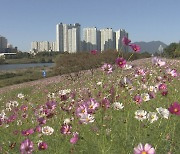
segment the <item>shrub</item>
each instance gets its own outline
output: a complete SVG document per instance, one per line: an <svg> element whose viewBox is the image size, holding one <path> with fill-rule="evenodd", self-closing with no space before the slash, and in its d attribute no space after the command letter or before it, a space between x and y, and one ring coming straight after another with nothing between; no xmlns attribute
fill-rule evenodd
<svg viewBox="0 0 180 154"><path fill-rule="evenodd" d="M56 58L55 62L56 64L54 69L56 74L64 74L73 72L77 72L83 70L91 70L93 74L93 69L100 67L105 63L114 64L116 59L118 55L118 53L117 51L109 50L108 51L98 52L94 55L89 52L82 52L69 54L67 53L61 54ZM135 52L131 58L131 60L133 60L141 58L145 58L150 57L150 54L146 53L140 53L142 54L136 53ZM133 52L128 52L124 53L121 53L125 59L128 59L132 53Z"/></svg>

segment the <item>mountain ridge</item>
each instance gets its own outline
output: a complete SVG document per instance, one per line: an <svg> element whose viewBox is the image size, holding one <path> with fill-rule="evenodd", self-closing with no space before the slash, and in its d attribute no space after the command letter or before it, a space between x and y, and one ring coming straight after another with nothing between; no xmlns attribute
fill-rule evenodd
<svg viewBox="0 0 180 154"><path fill-rule="evenodd" d="M134 44L140 45L141 49L141 52L156 53L154 52L160 53L160 51L158 50L160 46L160 44L163 48L167 47L167 44L164 43L160 41L152 41L148 42L141 41L137 42L134 42Z"/></svg>

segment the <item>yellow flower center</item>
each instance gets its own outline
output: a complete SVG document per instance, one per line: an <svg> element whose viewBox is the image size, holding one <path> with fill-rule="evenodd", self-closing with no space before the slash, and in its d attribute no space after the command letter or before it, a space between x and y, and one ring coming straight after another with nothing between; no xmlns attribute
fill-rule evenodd
<svg viewBox="0 0 180 154"><path fill-rule="evenodd" d="M90 105L89 108L92 109L93 107L94 106Z"/></svg>
<svg viewBox="0 0 180 154"><path fill-rule="evenodd" d="M156 117L152 116L151 115L151 119L154 119Z"/></svg>
<svg viewBox="0 0 180 154"><path fill-rule="evenodd" d="M147 154L147 152L146 151L142 151L142 153L140 154Z"/></svg>
<svg viewBox="0 0 180 154"><path fill-rule="evenodd" d="M120 60L119 64L122 65L122 62Z"/></svg>

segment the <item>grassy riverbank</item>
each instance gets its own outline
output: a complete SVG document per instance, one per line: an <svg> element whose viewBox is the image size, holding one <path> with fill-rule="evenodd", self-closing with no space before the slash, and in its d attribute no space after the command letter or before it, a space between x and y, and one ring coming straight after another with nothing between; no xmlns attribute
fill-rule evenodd
<svg viewBox="0 0 180 154"><path fill-rule="evenodd" d="M52 67L33 67L35 68L22 69L10 71L0 71L0 88L3 87L15 84L24 83L22 82L27 82L43 78L42 73L43 70L46 70L46 77L50 77L55 75Z"/></svg>
<svg viewBox="0 0 180 154"><path fill-rule="evenodd" d="M158 154L164 154L168 153L179 154L180 148L179 133L180 122L177 110L172 110L173 114L166 111L158 112L157 108L169 109L173 102L178 102L180 99L179 90L180 92L180 83L179 76L173 77L166 72L167 67L171 69L175 69L179 72L180 62L175 60L166 60L166 65L161 67L156 65L151 64L151 59L142 59L133 62L134 67L127 70L123 70L115 65L113 71L109 74L105 71L99 69L94 71L94 74L88 73L80 74L71 78L65 77L61 78L58 83L53 83L45 84L47 79L42 81L35 85L31 86L31 84L24 87L11 90L0 94L0 112L4 119L1 123L1 128L0 153L19 153L20 149L22 150L22 145L28 146L26 150L31 150L35 153L52 153L56 154L63 153L70 153L77 154L81 153L114 154L112 153L128 154L133 153L133 149L140 143L144 145L147 143L151 145ZM146 114L137 116L136 114L143 110ZM138 95L141 97L141 102L133 98ZM165 84L163 89L160 88L160 83ZM39 144L43 142L44 146L39 148ZM24 144L25 141L29 141L29 144ZM124 80L125 75L129 80ZM31 149L28 147L31 142ZM137 72L140 68L142 71Z"/></svg>

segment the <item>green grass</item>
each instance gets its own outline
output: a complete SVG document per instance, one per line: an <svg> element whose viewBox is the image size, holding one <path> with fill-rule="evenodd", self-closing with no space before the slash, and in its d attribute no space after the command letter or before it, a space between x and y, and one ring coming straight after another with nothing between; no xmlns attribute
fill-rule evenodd
<svg viewBox="0 0 180 154"><path fill-rule="evenodd" d="M11 72L12 71L2 72L0 74L0 88L15 84L37 80L43 78L42 74L42 70L45 69L40 67L36 67L34 68L30 68L26 69L18 70ZM53 70L51 69L53 68L46 68L47 76L48 77L54 76L55 75Z"/></svg>
<svg viewBox="0 0 180 154"><path fill-rule="evenodd" d="M123 71L116 66L112 74L107 74L99 70L95 71L93 76L89 73L82 75L74 80L63 77L62 81L56 84L50 84L45 87L41 84L34 87L27 87L9 91L0 95L1 110L5 109L6 102L14 101L18 101L19 105L18 108L25 103L28 107L28 111L24 112L20 110L16 112L18 118L11 123L0 126L0 137L1 135L0 145L2 148L2 153L8 152L11 153L19 153L20 144L24 139L29 138L34 144L34 153L46 153L61 154L70 153L77 154L81 153L112 154L129 154L133 153L133 149L140 143L150 143L155 149L157 154L162 154L170 152L174 154L179 154L180 148L179 132L180 124L179 116L170 114L169 119L163 119L158 115L159 119L153 123L150 123L147 119L141 122L134 118L135 112L140 109L144 109L148 112L156 112L156 108L159 107L167 108L175 101L180 101L180 97L179 93L180 89L180 80L177 78L172 78L172 82L165 81L168 87L168 96L162 96L159 90L154 98L147 102L144 102L140 105L136 105L132 98L138 93L140 94L148 92L148 88L144 89L140 88L142 84L140 76L136 79L132 79L134 90L127 89L120 86L120 81L127 73L129 78L133 78L133 75L136 68L131 70ZM26 137L22 136L21 131L26 129L35 128L38 124L34 111L40 105L44 105L49 100L48 95L50 93L55 93L55 98L51 99L56 101L57 105L52 118L45 117L47 121L43 126L49 126L54 129L54 133L50 136L42 135L36 132ZM77 104L83 99L84 101L90 98L94 98L100 103L105 96L111 102L111 107L105 110L100 106L94 115L95 119L94 123L84 124L79 124L79 118L74 113L77 107ZM164 76L164 69L160 72L158 67L152 66L149 59L149 61L144 62L139 66L144 68L148 71L153 71L152 76L146 75L146 82L147 86L154 85L158 82L154 79L158 76ZM77 143L73 145L69 142L73 135L64 135L59 132L65 118L70 118L74 116L74 120L71 122L72 128L72 132L79 132L79 139ZM67 94L68 98L65 102L60 99L59 90L69 89L76 94L74 98L70 98L70 94ZM38 140L42 140L48 144L48 149L40 152L37 147ZM112 104L117 101L121 103L125 106L122 110L115 110L112 108ZM172 68L177 68L179 71L179 63L175 62L173 65L171 61L167 64ZM68 111L68 112L61 109L66 107L72 106L72 110ZM21 99L16 96L20 93L23 93L25 97ZM11 143L17 143L13 149L9 147ZM5 111L8 116L12 115L13 111ZM100 80L104 84L101 86L96 85ZM22 125L17 125L17 121L22 120ZM29 117L26 118L21 118L24 113ZM18 131L17 136L12 132Z"/></svg>

